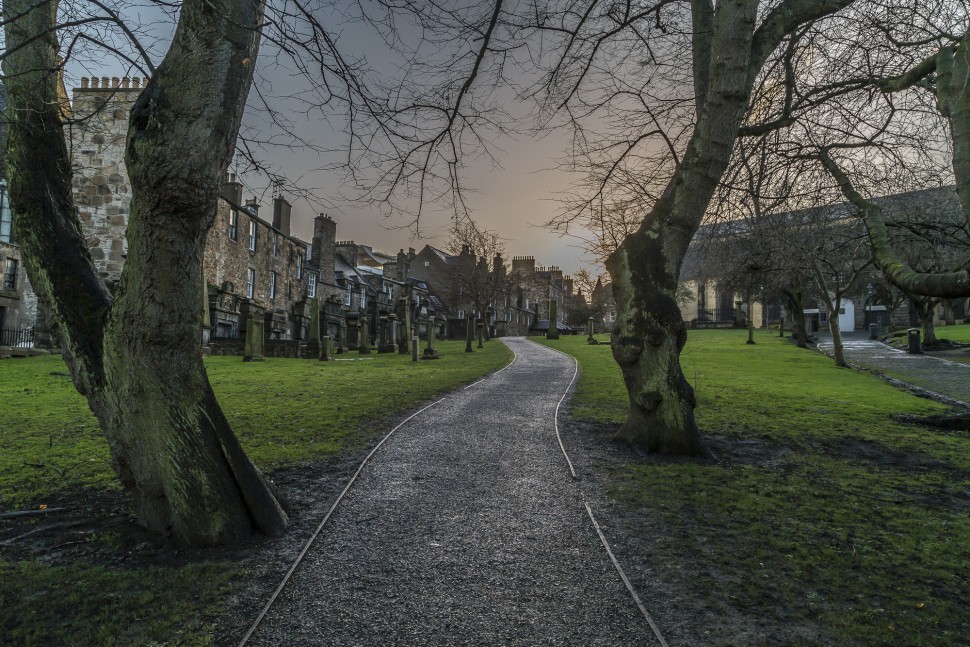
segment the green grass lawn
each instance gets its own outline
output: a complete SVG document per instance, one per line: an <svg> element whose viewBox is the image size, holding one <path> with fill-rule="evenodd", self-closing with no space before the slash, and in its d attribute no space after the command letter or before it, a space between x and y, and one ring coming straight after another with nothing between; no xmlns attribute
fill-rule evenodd
<svg viewBox="0 0 970 647"><path fill-rule="evenodd" d="M356 451L370 445L390 428L391 420L431 398L506 365L513 355L498 341L472 354L464 354L464 342L439 342L440 360L411 362L409 356L384 354L346 356L350 361L325 362L284 358L244 364L239 357L211 357L206 360L210 380L229 420L250 457L267 472L308 464L345 451ZM42 559L8 561L0 544L0 644L34 645L73 644L109 645L159 643L202 645L213 642L212 625L231 589L237 567L227 562L202 562L147 568L113 567L76 561L53 565ZM35 508L76 492L118 488L110 465L107 447L83 398L74 389L60 356L0 361L0 399L5 404L0 422L0 511ZM84 539L109 545L118 540L109 533Z"/></svg>
<svg viewBox="0 0 970 647"><path fill-rule="evenodd" d="M970 343L970 324L957 324L952 326L938 325L934 328L938 339L947 339L954 342L965 343Z"/></svg>
<svg viewBox="0 0 970 647"><path fill-rule="evenodd" d="M790 623L818 624L823 632L819 644L954 645L970 637L970 579L970 439L966 433L945 433L895 422L894 415L940 412L942 407L897 390L866 374L834 367L832 360L759 330L756 346L744 345L745 331L691 331L681 364L698 397L697 418L702 431L733 453L713 462L648 461L627 463L610 475L611 496L626 505L651 511L671 530L665 537L643 537L650 550L643 558L668 563L698 563L688 589L707 596L712 609L722 605L778 628ZM623 420L627 397L608 345L587 346L584 337L566 337L548 344L578 357L582 373L571 409L576 419L613 423Z"/></svg>

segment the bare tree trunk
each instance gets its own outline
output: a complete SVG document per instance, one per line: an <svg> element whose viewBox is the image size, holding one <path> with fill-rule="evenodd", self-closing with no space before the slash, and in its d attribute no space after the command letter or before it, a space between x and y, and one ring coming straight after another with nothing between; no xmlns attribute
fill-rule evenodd
<svg viewBox="0 0 970 647"><path fill-rule="evenodd" d="M214 219L221 177L231 156L251 78L262 11L262 2L185 1L171 49L154 77L134 105L128 139L127 161L133 194L127 234L130 253L113 303L90 262L71 197L70 169L56 97L55 1L7 0L6 11L26 16L5 26L10 54L4 63L11 110L12 183L17 223L33 285L43 292L62 325L74 381L102 425L120 481L134 494L137 520L149 529L171 533L179 543L208 545L239 541L256 529L274 535L282 532L288 520L273 490L243 452L214 397L202 364L199 316L202 307L201 258L205 236Z"/></svg>
<svg viewBox="0 0 970 647"><path fill-rule="evenodd" d="M842 367L849 367L845 359L839 319L839 311L841 307L841 296L837 293L834 299L827 296L824 299L828 315L828 324L832 339L834 360L837 366Z"/></svg>
<svg viewBox="0 0 970 647"><path fill-rule="evenodd" d="M752 69L752 42L757 4L754 0L736 0L717 4L693 3L695 23L706 27L694 37L708 39L709 46L694 49L695 81L699 112L695 130L681 163L665 191L636 232L628 236L605 263L612 279L617 315L611 338L612 352L621 369L629 397L629 413L617 437L651 452L706 456L712 455L701 440L694 415L695 395L682 373L679 357L688 335L676 299L679 271L687 249L730 158L754 80Z"/></svg>
<svg viewBox="0 0 970 647"><path fill-rule="evenodd" d="M925 346L938 344L935 332L934 317L933 311L936 303L934 299L923 298L916 296L911 296L911 302L919 320L922 330L922 339L921 344Z"/></svg>
<svg viewBox="0 0 970 647"><path fill-rule="evenodd" d="M805 324L803 296L801 291L783 290L781 292L785 299L788 310L792 319L792 330L798 347L803 348L807 348L807 335Z"/></svg>
<svg viewBox="0 0 970 647"><path fill-rule="evenodd" d="M845 359L844 350L839 321L838 308L829 310L829 328L832 336L834 360L837 366L842 367L848 367L848 363Z"/></svg>

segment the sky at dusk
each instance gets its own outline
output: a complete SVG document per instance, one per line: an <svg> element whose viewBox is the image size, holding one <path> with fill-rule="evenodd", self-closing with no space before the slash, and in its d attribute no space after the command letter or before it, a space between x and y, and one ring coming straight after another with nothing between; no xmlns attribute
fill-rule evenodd
<svg viewBox="0 0 970 647"><path fill-rule="evenodd" d="M558 266L568 274L586 266L597 272L577 239L560 237L543 227L561 208L560 199L573 178L557 168L558 158L565 147L565 133L553 133L541 138L526 136L493 138L491 150L500 167L485 159L473 159L464 180L469 191L466 203L476 224L500 235L505 240L506 256L534 256L540 265ZM312 238L313 217L322 211L337 221L337 240L352 240L389 253L410 247L420 250L426 243L442 247L448 237L452 211L444 209L426 209L419 224L420 237L415 238L407 217L386 217L377 206L354 204L342 197L346 192L338 173L319 169L334 159L310 150L277 148L262 152L263 159L277 166L292 182L315 193L325 204L313 204L296 196L283 193L293 204L292 234L308 241ZM156 64L161 60L174 27L173 18L156 7L127 4L130 22L145 32ZM82 76L134 76L121 65L104 60L80 60L68 63L66 79L69 92ZM326 147L337 147L342 140L339 123L291 117L300 136ZM299 77L273 65L274 59L265 42L256 67L269 81L278 97L287 96L288 85L301 83ZM368 59L381 67L381 43L358 32L360 26L343 24L338 27L343 42L367 49ZM265 179L249 173L241 178L245 186L244 198L259 197L263 214L271 214L273 194ZM244 124L265 123L265 116L253 107L252 93Z"/></svg>

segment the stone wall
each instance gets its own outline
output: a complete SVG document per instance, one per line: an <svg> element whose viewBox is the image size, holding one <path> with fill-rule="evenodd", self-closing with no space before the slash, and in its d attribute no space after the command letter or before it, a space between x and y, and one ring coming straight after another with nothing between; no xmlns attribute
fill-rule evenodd
<svg viewBox="0 0 970 647"><path fill-rule="evenodd" d="M285 337L292 338L298 336L298 331L289 319L295 304L306 298L307 284L306 260L307 243L285 234L260 217L252 205L241 206L224 199L230 192L225 190L219 204L216 220L207 237L203 260L204 274L210 288L210 298L221 302L229 295L248 300L255 306L269 313L285 316L288 323ZM249 270L253 271L252 296L248 294ZM250 238L251 231L255 232L255 244L251 250ZM231 189L235 182L231 176L226 185ZM235 219L234 234L230 224Z"/></svg>

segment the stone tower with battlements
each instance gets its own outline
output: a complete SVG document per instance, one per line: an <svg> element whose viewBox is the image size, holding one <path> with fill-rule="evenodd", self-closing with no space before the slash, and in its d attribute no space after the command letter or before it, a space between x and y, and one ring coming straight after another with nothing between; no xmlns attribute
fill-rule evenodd
<svg viewBox="0 0 970 647"><path fill-rule="evenodd" d="M81 86L73 90L72 111L73 115L69 136L74 179L74 196L86 241L96 268L109 284L119 280L127 253L126 230L131 201L131 190L124 159L130 109L147 81L139 78L92 77L81 79Z"/></svg>

